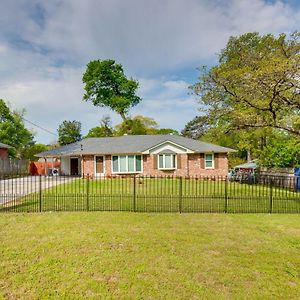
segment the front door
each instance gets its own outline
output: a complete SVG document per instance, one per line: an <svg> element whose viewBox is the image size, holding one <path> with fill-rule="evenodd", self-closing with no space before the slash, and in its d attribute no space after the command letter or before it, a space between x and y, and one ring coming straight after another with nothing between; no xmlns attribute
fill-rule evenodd
<svg viewBox="0 0 300 300"><path fill-rule="evenodd" d="M70 158L70 175L79 175L79 162L78 158Z"/></svg>
<svg viewBox="0 0 300 300"><path fill-rule="evenodd" d="M95 175L98 176L104 175L104 156L95 156Z"/></svg>

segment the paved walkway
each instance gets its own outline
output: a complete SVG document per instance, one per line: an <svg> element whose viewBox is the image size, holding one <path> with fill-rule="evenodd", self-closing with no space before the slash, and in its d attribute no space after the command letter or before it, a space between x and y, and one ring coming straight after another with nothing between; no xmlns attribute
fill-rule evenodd
<svg viewBox="0 0 300 300"><path fill-rule="evenodd" d="M8 202L12 200L29 194L34 193L39 191L41 186L42 190L61 184L71 182L77 178L71 177L66 177L56 176L52 177L38 176L27 176L25 177L16 178L10 179L0 180L0 205Z"/></svg>

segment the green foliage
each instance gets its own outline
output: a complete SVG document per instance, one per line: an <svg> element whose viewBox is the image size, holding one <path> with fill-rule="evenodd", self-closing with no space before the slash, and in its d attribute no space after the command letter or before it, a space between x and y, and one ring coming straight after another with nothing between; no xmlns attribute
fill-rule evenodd
<svg viewBox="0 0 300 300"><path fill-rule="evenodd" d="M240 157L239 155L241 154L237 153L230 153L228 156L228 165L229 169L241 164L246 163L246 160L245 159Z"/></svg>
<svg viewBox="0 0 300 300"><path fill-rule="evenodd" d="M170 128L158 128L158 125L156 121L152 118L147 117L140 115L138 115L132 118L129 118L116 126L116 130L115 135L122 135L126 134L133 135L147 135L168 134L177 134L179 133L175 130Z"/></svg>
<svg viewBox="0 0 300 300"><path fill-rule="evenodd" d="M300 167L300 139L291 139L291 136L281 134L280 136L278 135L270 140L268 144L261 153L260 157L260 161L261 165L268 167Z"/></svg>
<svg viewBox="0 0 300 300"><path fill-rule="evenodd" d="M19 112L15 111L11 111L7 104L6 104L4 100L0 99L0 141L13 147L9 149L10 156L15 157L21 157L23 151L34 143L33 140L33 135L25 126L22 118L24 114L24 111Z"/></svg>
<svg viewBox="0 0 300 300"><path fill-rule="evenodd" d="M231 37L225 49L222 50L219 56L219 64L209 69L204 68L198 82L191 87L196 95L198 95L201 106L200 110L206 114L212 123L224 122L229 129L266 128L280 129L300 136L300 121L299 68L300 59L299 52L300 47L299 34L295 33L288 38L284 33L276 37L270 34L261 36L257 33L248 33L238 37Z"/></svg>
<svg viewBox="0 0 300 300"><path fill-rule="evenodd" d="M80 122L75 120L71 121L64 120L62 124L59 125L58 132L59 138L58 136L58 141L60 145L64 145L76 142L80 140L81 138L81 124Z"/></svg>
<svg viewBox="0 0 300 300"><path fill-rule="evenodd" d="M132 118L129 118L116 126L116 135L122 135L126 134L133 135L138 135L155 134L157 128L157 124L155 120L153 119L139 115Z"/></svg>
<svg viewBox="0 0 300 300"><path fill-rule="evenodd" d="M158 125L156 121L152 118L147 117L140 115L138 115L132 118L129 118L116 126L115 136L116 135L122 135L126 134L135 135L148 135L169 134L175 134L179 135L177 131L171 128L158 128Z"/></svg>
<svg viewBox="0 0 300 300"><path fill-rule="evenodd" d="M183 136L195 139L198 139L205 135L211 127L211 124L209 119L208 116L196 116L195 118L187 123L181 133Z"/></svg>
<svg viewBox="0 0 300 300"><path fill-rule="evenodd" d="M174 135L179 135L179 132L177 130L170 128L159 128L161 129L157 129L156 133L153 134L160 134L165 135L169 134Z"/></svg>
<svg viewBox="0 0 300 300"><path fill-rule="evenodd" d="M91 101L95 106L108 107L119 114L125 122L127 118L126 116L129 110L140 102L141 98L136 95L136 91L138 88L138 81L133 79L129 79L125 76L122 65L117 63L113 60L95 60L88 63L87 68L83 76L83 80L85 92L83 99L86 101Z"/></svg>
<svg viewBox="0 0 300 300"><path fill-rule="evenodd" d="M101 121L101 125L90 129L88 134L87 134L86 138L95 137L106 137L113 136L114 132L114 130L111 124L111 120L109 116L104 116Z"/></svg>
<svg viewBox="0 0 300 300"><path fill-rule="evenodd" d="M39 158L34 155L36 154L50 149L49 148L49 147L43 144L34 144L32 145L31 145L23 151L22 156L22 157L31 161L37 161L38 159Z"/></svg>
<svg viewBox="0 0 300 300"><path fill-rule="evenodd" d="M199 97L200 110L205 116L197 117L186 125L183 134L236 149L239 151L232 157L233 161L241 159L259 158L262 165L273 166L292 166L298 163L296 157L297 148L296 144L300 131L300 113L299 76L300 51L299 33L295 33L288 37L284 33L276 37L270 34L261 36L257 33L249 33L236 37L230 37L226 47L219 53L219 64L209 69L204 67L197 83L191 87L194 93ZM285 136L291 141L288 146Z"/></svg>

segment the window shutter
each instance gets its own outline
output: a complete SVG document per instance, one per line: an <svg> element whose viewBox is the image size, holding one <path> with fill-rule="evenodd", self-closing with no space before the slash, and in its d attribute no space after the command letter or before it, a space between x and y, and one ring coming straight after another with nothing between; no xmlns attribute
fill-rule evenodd
<svg viewBox="0 0 300 300"><path fill-rule="evenodd" d="M204 153L201 153L200 156L200 167L201 169L205 169L205 168Z"/></svg>
<svg viewBox="0 0 300 300"><path fill-rule="evenodd" d="M219 157L218 153L214 153L214 169L218 169L219 167Z"/></svg>
<svg viewBox="0 0 300 300"><path fill-rule="evenodd" d="M181 169L181 154L177 154L177 169Z"/></svg>
<svg viewBox="0 0 300 300"><path fill-rule="evenodd" d="M157 155L155 154L153 154L153 169L157 169L158 168L158 164Z"/></svg>

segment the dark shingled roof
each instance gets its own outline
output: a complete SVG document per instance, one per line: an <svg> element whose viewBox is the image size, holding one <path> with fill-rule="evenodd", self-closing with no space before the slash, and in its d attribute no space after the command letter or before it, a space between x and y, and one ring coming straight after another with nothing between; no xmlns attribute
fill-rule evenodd
<svg viewBox="0 0 300 300"><path fill-rule="evenodd" d="M208 152L223 153L233 152L236 150L220 146L176 135L123 135L125 136L114 137L92 138L87 138L80 141L51 150L39 153L35 156L40 157L63 156L89 154L105 154L138 153L142 153L155 146L163 143L169 141L183 147L195 152L202 153Z"/></svg>

